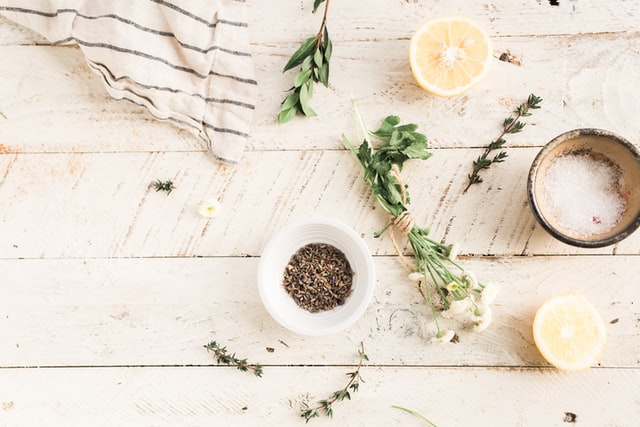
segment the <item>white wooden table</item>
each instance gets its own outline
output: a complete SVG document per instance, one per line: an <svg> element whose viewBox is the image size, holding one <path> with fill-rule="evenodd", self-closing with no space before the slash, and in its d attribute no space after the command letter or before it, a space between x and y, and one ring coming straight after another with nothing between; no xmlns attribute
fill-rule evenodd
<svg viewBox="0 0 640 427"><path fill-rule="evenodd" d="M233 167L214 162L193 134L156 120L139 107L110 99L77 48L53 46L37 35L0 18L0 110L7 117L0 122L0 426L211 426L304 425L297 412L304 399L320 399L343 386L362 340L370 360L361 372L366 381L350 402L337 403L333 420L323 417L310 421L314 425L357 426L426 425L421 421L390 406L401 405L422 413L440 426L640 426L640 232L615 246L594 250L577 249L555 241L536 224L526 201L526 178L530 164L542 145L558 134L577 127L604 127L640 144L640 3L636 1L562 0L554 7L545 0L445 1L332 1L328 22L334 44L330 88L318 87L311 102L319 116L278 126L274 120L293 75L279 72L301 40L315 32L320 16L311 14L311 0L295 2L249 2L250 27L260 91L252 139L241 162ZM433 157L407 166L404 174L419 224L431 226L433 238L461 243L464 263L484 279L502 284L492 326L482 333L460 332L460 343L441 346L430 344L431 319L386 237L374 239L372 233L386 222L360 175L360 169L342 145L339 133L352 130L350 95L354 94L372 127L389 113L418 124L430 139ZM365 315L344 333L320 338L301 337L280 327L264 310L256 290L256 270L261 250L271 235L294 219L316 214L337 218L360 232L373 254L378 276L376 293ZM470 92L452 99L437 99L417 88L407 60L408 38L424 19L440 14L464 14L483 24L493 40L495 61L487 78ZM594 302L607 324L609 341L597 367L578 373L562 373L546 365L533 343L531 327L534 312L548 297L574 290ZM509 137L508 160L484 173L485 182L462 194L471 163L498 132L502 119L532 92L545 99L522 133ZM217 364L202 346L214 338L242 357L265 365L262 379ZM223 213L210 221L196 214L198 204L209 196L220 199ZM171 179L177 187L170 195L152 190L150 182ZM509 51L512 62L498 60Z"/></svg>

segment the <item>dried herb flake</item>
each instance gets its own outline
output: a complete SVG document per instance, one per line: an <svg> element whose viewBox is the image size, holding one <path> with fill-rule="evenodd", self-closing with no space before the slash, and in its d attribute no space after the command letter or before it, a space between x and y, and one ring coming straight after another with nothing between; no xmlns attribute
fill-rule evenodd
<svg viewBox="0 0 640 427"><path fill-rule="evenodd" d="M283 286L292 299L302 308L312 313L329 310L345 303L352 291L353 271L344 253L332 245L323 243L311 243L300 248L290 259L284 271Z"/></svg>

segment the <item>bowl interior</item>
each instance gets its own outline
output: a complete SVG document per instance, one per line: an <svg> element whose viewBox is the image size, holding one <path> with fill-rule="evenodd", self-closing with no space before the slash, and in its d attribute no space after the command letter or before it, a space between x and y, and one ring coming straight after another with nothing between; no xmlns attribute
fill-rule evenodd
<svg viewBox="0 0 640 427"><path fill-rule="evenodd" d="M306 335L323 335L337 332L349 326L363 314L373 294L375 286L375 273L372 257L364 241L351 229L341 222L327 218L311 218L294 223L276 233L263 250L258 270L258 287L264 306L274 319L289 330ZM311 243L323 243L332 245L344 253L354 273L351 294L343 304L331 310L312 313L298 306L285 290L283 284L284 271L291 257L299 248Z"/></svg>
<svg viewBox="0 0 640 427"><path fill-rule="evenodd" d="M534 214L543 227L553 235L566 243L586 247L597 247L612 244L626 237L640 225L640 155L635 147L623 138L606 131L595 129L579 129L558 136L543 148L534 161L529 175L529 197ZM548 170L559 157L573 154L586 154L596 160L604 161L619 173L619 193L626 206L616 224L607 231L590 234L582 234L564 226L557 220L545 194L545 180Z"/></svg>

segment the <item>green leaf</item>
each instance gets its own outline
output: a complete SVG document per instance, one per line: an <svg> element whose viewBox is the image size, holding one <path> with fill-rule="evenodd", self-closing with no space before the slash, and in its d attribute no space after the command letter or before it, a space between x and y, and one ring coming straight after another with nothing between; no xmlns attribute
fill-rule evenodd
<svg viewBox="0 0 640 427"><path fill-rule="evenodd" d="M363 167L368 168L372 160L372 149L370 145L366 142L363 142L359 147L357 156L360 162L363 166Z"/></svg>
<svg viewBox="0 0 640 427"><path fill-rule="evenodd" d="M281 109L284 110L289 109L293 107L298 103L299 99L299 93L296 91L294 91L283 100Z"/></svg>
<svg viewBox="0 0 640 427"><path fill-rule="evenodd" d="M399 117L395 116L387 116L383 121L378 130L374 131L372 134L382 139L386 139L390 137L395 127L400 121Z"/></svg>
<svg viewBox="0 0 640 427"><path fill-rule="evenodd" d="M389 204L395 205L402 204L402 194L398 184L396 182L395 184L391 184L387 189L386 194L386 200L387 200Z"/></svg>
<svg viewBox="0 0 640 427"><path fill-rule="evenodd" d="M277 121L279 124L283 124L290 121L296 115L297 109L294 107L281 111L278 116Z"/></svg>
<svg viewBox="0 0 640 427"><path fill-rule="evenodd" d="M317 42L316 36L305 39L302 43L298 50L294 53L284 67L282 72L285 72L299 65L303 62L306 57L310 56L314 49Z"/></svg>
<svg viewBox="0 0 640 427"><path fill-rule="evenodd" d="M312 69L313 57L312 55L308 55L303 61L301 65L301 71L306 71Z"/></svg>
<svg viewBox="0 0 640 427"><path fill-rule="evenodd" d="M300 98L299 105L304 115L310 117L318 115L315 112L308 104L310 88L312 87L312 83L313 82L309 81L300 87Z"/></svg>
<svg viewBox="0 0 640 427"><path fill-rule="evenodd" d="M325 25L323 36L323 48L325 60L327 62L329 61L332 55L333 45L331 40L330 40L327 27Z"/></svg>
<svg viewBox="0 0 640 427"><path fill-rule="evenodd" d="M320 5L326 0L314 0L314 3L312 13L315 13Z"/></svg>
<svg viewBox="0 0 640 427"><path fill-rule="evenodd" d="M314 54L313 57L313 61L317 68L318 66L318 68L322 67L324 57L322 52L321 49L316 49Z"/></svg>
<svg viewBox="0 0 640 427"><path fill-rule="evenodd" d="M318 72L318 78L317 80L321 82L325 87L328 87L329 83L329 62L324 62L322 66L320 68Z"/></svg>
<svg viewBox="0 0 640 427"><path fill-rule="evenodd" d="M294 87L298 88L304 85L309 79L312 71L310 69L305 71L300 71L295 75L294 82Z"/></svg>
<svg viewBox="0 0 640 427"><path fill-rule="evenodd" d="M426 160L433 154L425 150L427 149L427 143L418 142L408 146L408 147L402 150L402 153L406 155L408 158Z"/></svg>

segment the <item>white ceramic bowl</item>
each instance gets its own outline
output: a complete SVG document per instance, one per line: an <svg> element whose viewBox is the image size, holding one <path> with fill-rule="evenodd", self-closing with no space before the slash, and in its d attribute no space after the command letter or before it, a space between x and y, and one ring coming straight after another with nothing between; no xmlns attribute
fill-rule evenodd
<svg viewBox="0 0 640 427"><path fill-rule="evenodd" d="M357 320L365 311L372 297L375 287L375 269L370 251L362 239L348 226L334 219L323 217L312 217L297 221L283 228L272 237L263 250L259 264L257 281L260 296L265 307L272 317L284 327L294 332L305 335L325 335L335 333L345 329ZM352 287L352 292L343 305L338 306L332 310L312 313L300 307L296 303L287 293L283 286L284 270L290 259L301 247L311 243L323 243L332 245L343 252L347 258L354 273Z"/></svg>

